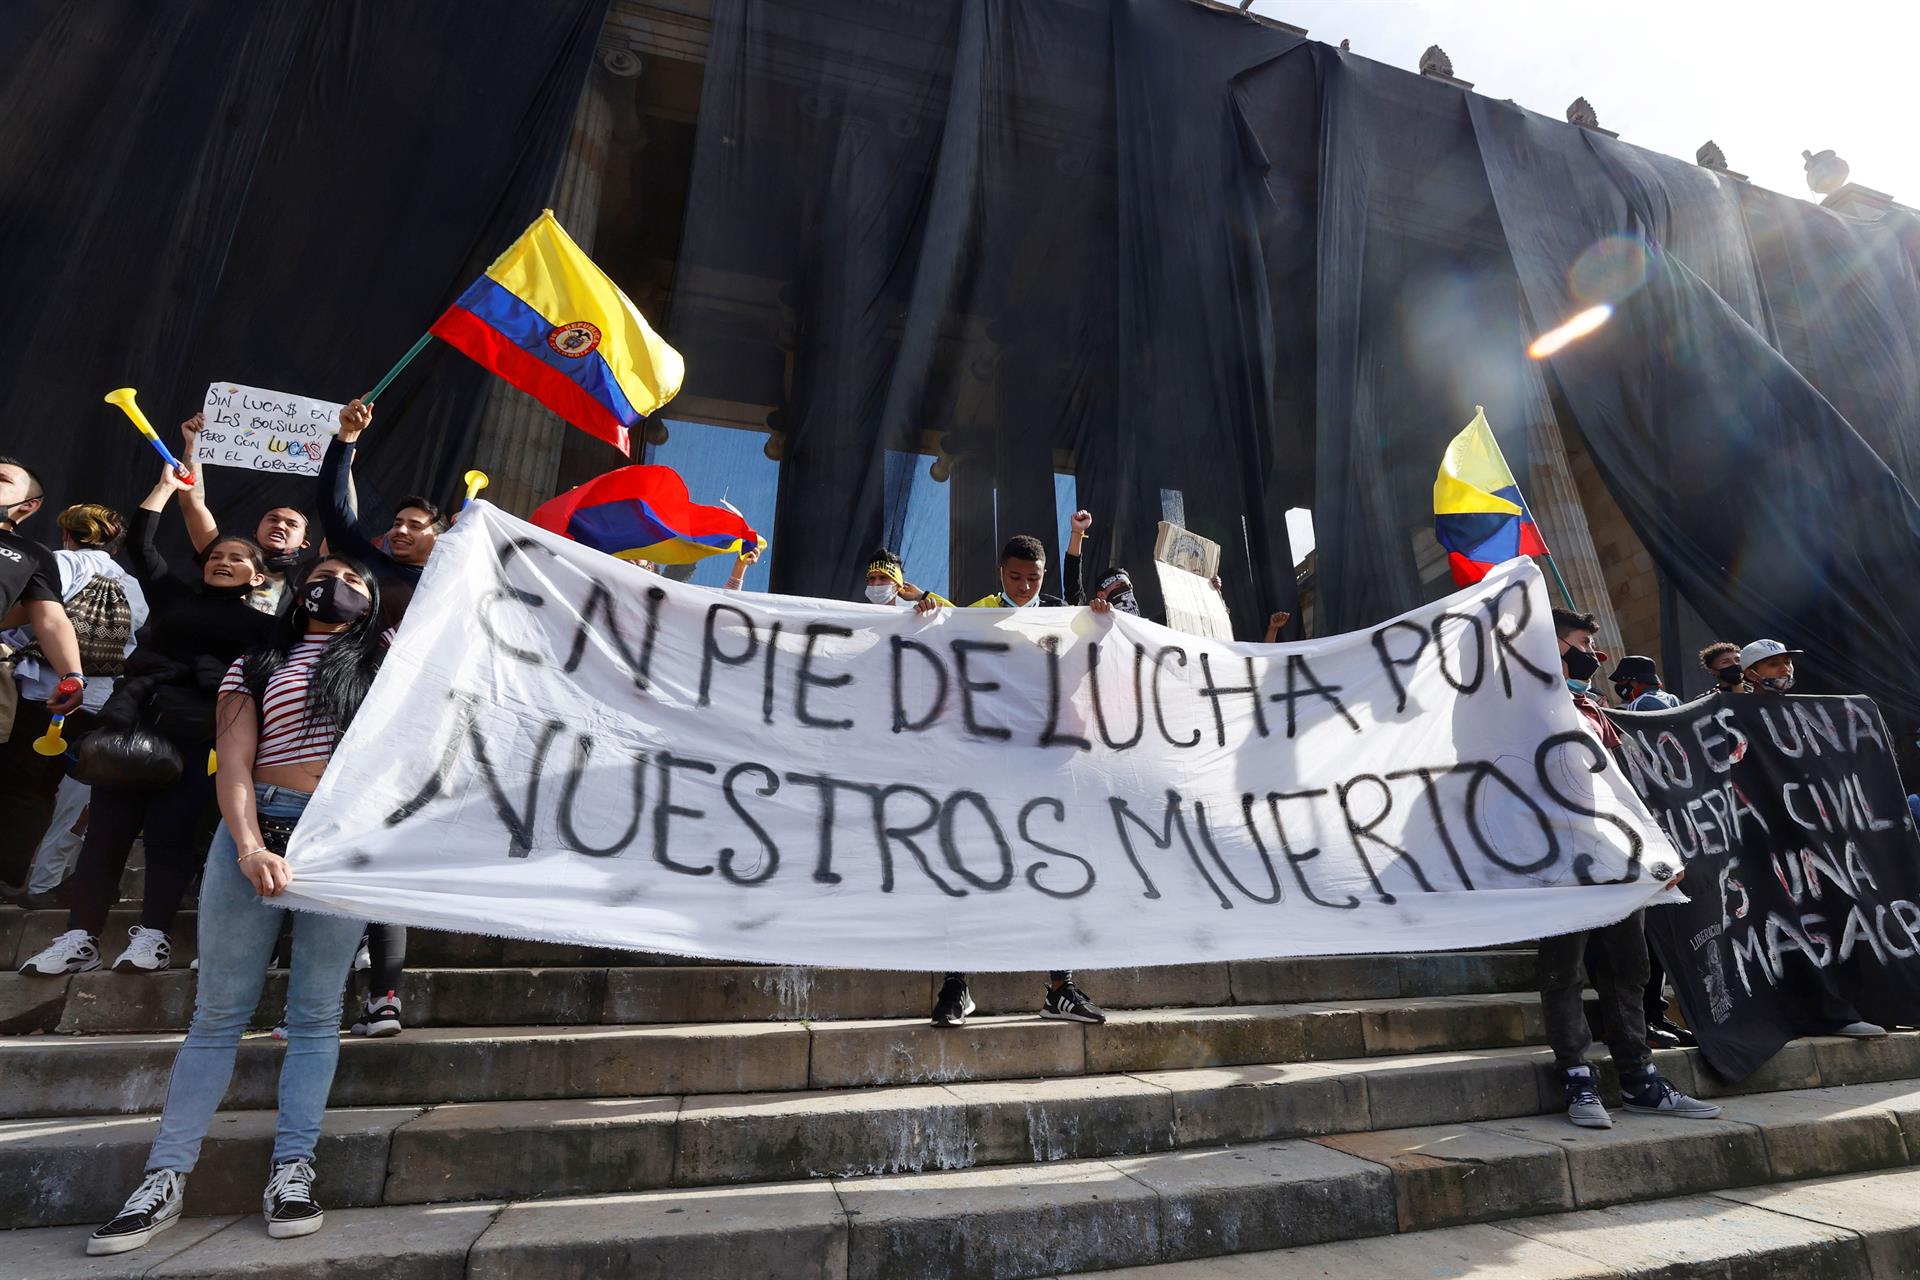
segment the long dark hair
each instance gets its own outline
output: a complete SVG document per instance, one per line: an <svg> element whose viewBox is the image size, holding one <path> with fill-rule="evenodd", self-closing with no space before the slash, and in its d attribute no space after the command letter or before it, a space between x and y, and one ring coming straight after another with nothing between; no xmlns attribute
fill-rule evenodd
<svg viewBox="0 0 1920 1280"><path fill-rule="evenodd" d="M349 556L330 554L318 558L293 593L292 603L277 616L269 642L250 651L242 660L241 677L257 706L263 706L268 682L283 665L305 634L307 615L298 600L299 591L319 566L329 563L340 565L358 575L370 594L370 608L326 645L310 677L305 713L307 720L330 717L343 735L367 694L387 650L382 638L379 582L365 565Z"/></svg>

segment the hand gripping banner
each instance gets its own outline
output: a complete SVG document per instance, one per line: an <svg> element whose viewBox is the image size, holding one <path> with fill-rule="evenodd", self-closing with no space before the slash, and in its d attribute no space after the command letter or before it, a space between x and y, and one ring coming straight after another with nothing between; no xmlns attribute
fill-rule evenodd
<svg viewBox="0 0 1920 1280"><path fill-rule="evenodd" d="M372 695L336 754L293 842L291 904L400 924L747 961L874 968L1022 970L1486 946L1602 925L1656 899L1680 859L1569 702L1539 571L1516 560L1469 589L1368 631L1273 647L1186 636L1132 616L1067 609L909 611L857 603L721 592L673 582L475 503L439 544Z"/></svg>

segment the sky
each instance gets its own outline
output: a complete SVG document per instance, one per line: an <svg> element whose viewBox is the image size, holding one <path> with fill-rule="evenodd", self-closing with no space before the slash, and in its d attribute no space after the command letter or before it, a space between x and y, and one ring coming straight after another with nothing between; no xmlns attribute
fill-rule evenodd
<svg viewBox="0 0 1920 1280"><path fill-rule="evenodd" d="M1354 53L1412 71L1426 47L1437 43L1451 56L1457 77L1473 83L1476 91L1560 119L1576 95L1588 98L1603 125L1628 142L1688 160L1709 137L1720 144L1731 168L1778 192L1809 198L1801 151L1833 149L1852 166L1851 180L1920 206L1920 147L1913 138L1911 85L1920 53L1920 3L1858 0L1786 4L1768 0L1662 0L1255 0L1253 11L1306 28L1310 37L1334 45L1347 38Z"/></svg>

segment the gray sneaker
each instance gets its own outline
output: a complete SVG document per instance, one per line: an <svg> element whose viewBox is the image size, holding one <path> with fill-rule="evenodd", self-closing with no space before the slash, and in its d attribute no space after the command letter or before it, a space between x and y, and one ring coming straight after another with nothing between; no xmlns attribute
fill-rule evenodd
<svg viewBox="0 0 1920 1280"><path fill-rule="evenodd" d="M1647 1072L1636 1077L1622 1075L1622 1092L1625 1109L1630 1112L1702 1119L1717 1118L1723 1110L1720 1106L1693 1098L1681 1092L1667 1080L1649 1068Z"/></svg>
<svg viewBox="0 0 1920 1280"><path fill-rule="evenodd" d="M1592 1067L1584 1066L1565 1070L1563 1076L1568 1119L1576 1126L1603 1129L1612 1127L1612 1120L1597 1092L1597 1083Z"/></svg>

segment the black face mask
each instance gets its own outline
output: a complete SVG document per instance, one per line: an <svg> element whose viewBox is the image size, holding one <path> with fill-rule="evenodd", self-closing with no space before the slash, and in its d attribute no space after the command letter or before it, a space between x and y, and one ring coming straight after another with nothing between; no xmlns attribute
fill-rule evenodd
<svg viewBox="0 0 1920 1280"><path fill-rule="evenodd" d="M1623 682L1615 682L1614 687L1617 697L1623 702L1631 699L1633 686L1629 683Z"/></svg>
<svg viewBox="0 0 1920 1280"><path fill-rule="evenodd" d="M1597 670L1600 664L1599 660L1593 653L1569 647L1562 650L1563 661L1569 678L1583 682L1588 681Z"/></svg>
<svg viewBox="0 0 1920 1280"><path fill-rule="evenodd" d="M1116 610L1140 617L1140 611L1134 593L1130 590L1111 593L1108 598L1108 603Z"/></svg>
<svg viewBox="0 0 1920 1280"><path fill-rule="evenodd" d="M311 581L301 591L301 604L309 615L323 624L349 623L365 615L371 608L370 598L339 577L328 577Z"/></svg>
<svg viewBox="0 0 1920 1280"><path fill-rule="evenodd" d="M1741 683L1743 675L1741 668L1734 666L1728 666L1717 669L1714 673L1721 684L1729 687Z"/></svg>

